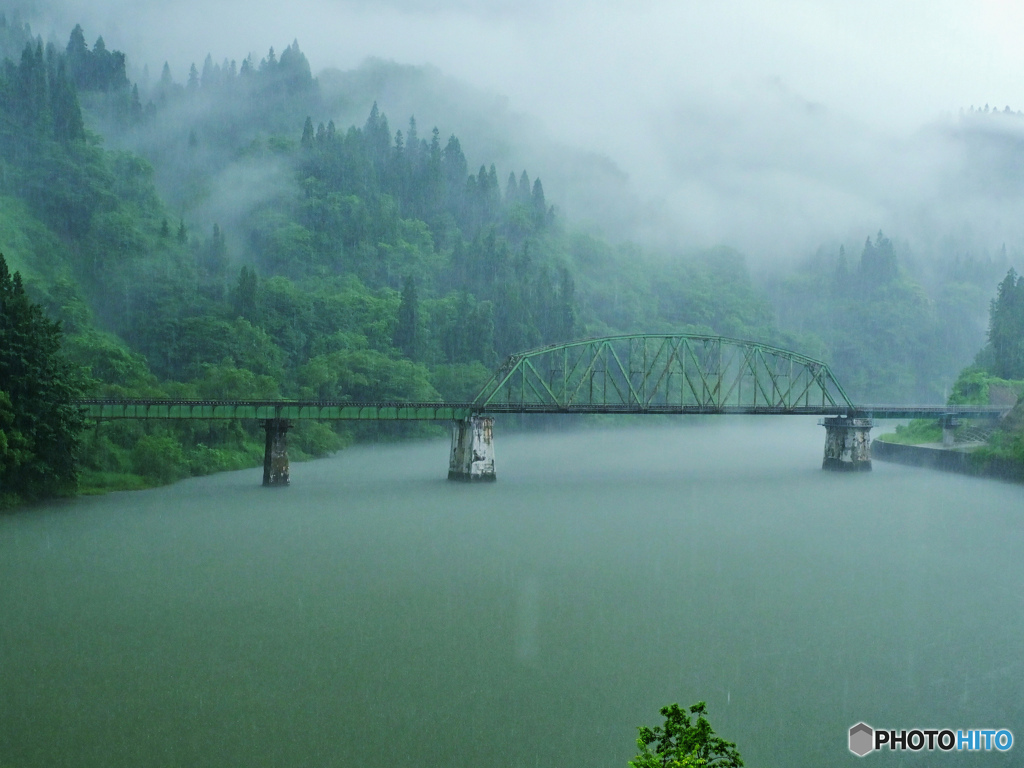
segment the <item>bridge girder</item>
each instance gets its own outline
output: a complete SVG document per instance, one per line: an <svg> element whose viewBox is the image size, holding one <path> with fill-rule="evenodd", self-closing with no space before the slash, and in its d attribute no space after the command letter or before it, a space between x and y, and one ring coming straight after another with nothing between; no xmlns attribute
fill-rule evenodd
<svg viewBox="0 0 1024 768"><path fill-rule="evenodd" d="M826 412L856 409L825 362L766 344L720 336L685 334L634 334L589 339L535 349L510 356L473 401L474 408L481 411L658 413L743 412L759 413Z"/></svg>

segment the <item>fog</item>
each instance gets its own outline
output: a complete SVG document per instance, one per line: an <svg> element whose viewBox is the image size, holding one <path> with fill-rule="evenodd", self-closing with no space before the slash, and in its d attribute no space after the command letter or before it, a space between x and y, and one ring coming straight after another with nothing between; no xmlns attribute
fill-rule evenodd
<svg viewBox="0 0 1024 768"><path fill-rule="evenodd" d="M675 248L728 243L758 262L802 256L827 240L854 244L881 227L927 255L946 242L945 250L985 252L1007 243L1012 258L1024 238L1024 184L1006 176L1006 148L1024 142L1024 117L974 124L961 110L1023 106L1016 75L1024 68L1024 52L1012 35L1024 21L1024 10L1012 2L824 2L616 3L469 2L465 0L399 0L380 2L305 0L287 5L248 2L149 4L112 0L105 3L37 2L23 10L38 31L57 29L62 40L74 23L83 23L89 41L102 32L109 47L126 51L135 78L147 68L154 79L166 59L180 83L192 62L260 57L297 39L322 83L373 58L414 66L448 98L444 110L417 91L383 88L376 98L398 128L414 109L422 130L436 125L461 137L471 163L496 162L502 175L525 166L543 177L550 198L581 224L594 223L611 234ZM462 124L473 115L499 129L474 133ZM364 120L366 104L354 105L345 120Z"/></svg>

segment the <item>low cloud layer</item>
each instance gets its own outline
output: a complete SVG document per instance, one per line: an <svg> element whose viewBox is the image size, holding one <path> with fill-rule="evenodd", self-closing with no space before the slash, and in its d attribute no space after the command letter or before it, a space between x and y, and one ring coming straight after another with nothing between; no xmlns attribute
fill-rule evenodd
<svg viewBox="0 0 1024 768"><path fill-rule="evenodd" d="M155 6L112 0L87 6L58 0L28 4L37 29L64 30L82 22L89 38L102 32L109 47L125 50L139 74L144 64L154 76L166 59L180 81L191 63L264 54L298 39L315 71L355 69L371 56L421 66L461 82L462 93L495 94L496 111L509 124L504 152L493 134L474 148L472 128L449 123L441 128L462 136L472 161L495 161L504 174L527 164L571 215L672 248L728 242L760 261L798 256L826 241L859 239L880 227L927 250L955 235L967 250L1024 245L1024 188L1008 170L1024 136L1024 120L960 118L961 107L1023 107L1017 74L1024 70L1024 53L1013 33L1024 26L1024 10L1007 0L881 2L727 0L713 4L536 1L475 3L464 0L303 0L286 6L236 0L213 4L185 2ZM389 100L381 94L382 106L400 128L411 98ZM422 130L444 118L418 113Z"/></svg>

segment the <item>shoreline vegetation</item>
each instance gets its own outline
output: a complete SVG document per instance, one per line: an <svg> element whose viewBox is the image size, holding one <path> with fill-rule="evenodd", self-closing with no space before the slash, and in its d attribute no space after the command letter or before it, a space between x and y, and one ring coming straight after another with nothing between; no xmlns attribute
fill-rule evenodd
<svg viewBox="0 0 1024 768"><path fill-rule="evenodd" d="M872 455L881 460L930 467L980 476L1024 482L1024 380L999 378L977 365L965 369L955 385L948 404L1004 405L1011 409L998 423L966 421L956 428L952 445L943 445L943 431L937 420L918 419L896 427L894 432L882 434L872 443Z"/></svg>
<svg viewBox="0 0 1024 768"><path fill-rule="evenodd" d="M833 241L774 273L752 272L745 255L729 247L648 246L576 228L546 196L542 180L524 169L472 163L470 144L516 143L514 124L488 128L466 140L408 118L397 131L376 101L387 83L432 77L424 70L368 65L343 78L316 78L297 41L276 53L217 64L211 55L180 83L166 64L158 79L132 84L126 56L75 26L64 48L0 14L0 251L6 259L0 303L0 508L49 497L163 485L186 477L260 465L264 439L257 424L108 422L86 430L68 404L79 397L199 399L309 399L395 402L468 400L509 354L576 338L633 333L696 333L746 338L825 360L855 401L937 402L983 340L982 318L993 285L1005 274L990 314L989 343L978 356L979 375L1024 380L1024 281L1018 281L1005 247L915 253L911 244L877 231L854 248ZM328 455L350 444L438 434L434 425L302 422L288 436L293 460ZM1006 432L990 448L1024 463L1019 437ZM1001 117L972 115L965 129ZM362 125L333 122L366 111ZM25 349L45 352L28 368ZM1000 389L984 378L978 388Z"/></svg>

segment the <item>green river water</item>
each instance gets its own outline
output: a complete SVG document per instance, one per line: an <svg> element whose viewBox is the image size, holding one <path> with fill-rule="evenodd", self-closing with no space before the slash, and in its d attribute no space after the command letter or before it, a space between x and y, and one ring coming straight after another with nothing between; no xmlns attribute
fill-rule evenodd
<svg viewBox="0 0 1024 768"><path fill-rule="evenodd" d="M1 768L311 766L624 767L635 751L636 726L658 724L661 705L706 700L718 734L736 742L748 766L1021 765L1024 741L1007 753L874 753L860 761L847 750L847 728L861 720L882 728L1007 728L1024 739L1024 487L875 462L874 472L848 475L820 471L824 432L813 419L759 417L649 423L617 422L598 428L511 435L496 424L497 483L473 486L446 482L448 443L429 441L349 449L329 459L293 465L291 488L262 489L259 469L196 479L159 489L69 501L0 517L0 764Z"/></svg>

